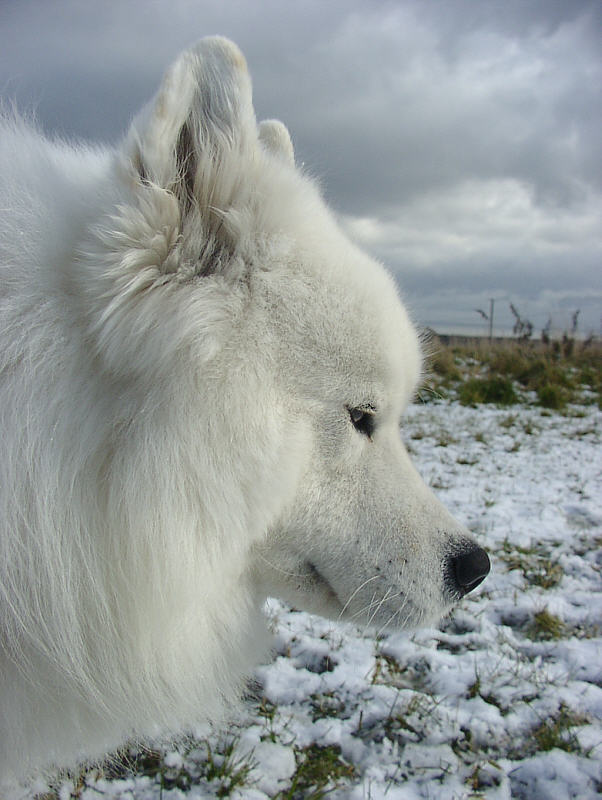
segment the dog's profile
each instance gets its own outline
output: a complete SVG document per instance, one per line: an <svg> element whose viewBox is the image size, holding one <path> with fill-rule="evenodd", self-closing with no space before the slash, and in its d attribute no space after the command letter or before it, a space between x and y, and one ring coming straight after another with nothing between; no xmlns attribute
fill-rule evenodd
<svg viewBox="0 0 602 800"><path fill-rule="evenodd" d="M0 467L0 780L100 756L131 738L184 729L199 718L216 716L235 697L265 644L262 602L271 593L310 611L383 627L413 627L439 616L485 577L488 557L442 507L413 469L399 436L400 417L416 386L422 364L417 336L387 272L345 238L313 183L296 168L289 133L279 121L255 122L247 64L238 49L224 38L207 38L181 56L168 71L154 100L137 116L120 148L103 150L51 142L15 118L2 124L0 139L0 404L3 450Z"/></svg>

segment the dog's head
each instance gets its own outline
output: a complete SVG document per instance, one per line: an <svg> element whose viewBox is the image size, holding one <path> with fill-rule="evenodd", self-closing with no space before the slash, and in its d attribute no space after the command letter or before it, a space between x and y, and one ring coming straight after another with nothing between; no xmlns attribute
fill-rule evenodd
<svg viewBox="0 0 602 800"><path fill-rule="evenodd" d="M250 81L243 56L229 41L212 37L182 56L168 73L155 100L133 124L119 168L133 196L133 206L108 244L147 237L113 273L105 272L113 283L97 295L120 298L103 315L103 331L120 325L122 306L138 302L149 286L162 292L177 310L168 335L173 359L187 345L199 377L199 401L206 409L222 403L209 422L203 417L208 437L220 424L227 427L228 454L221 455L224 478L245 485L243 495L255 511L247 514L252 565L246 573L262 595L275 594L307 609L382 626L411 627L438 615L481 582L490 568L487 555L439 503L414 469L400 438L400 421L420 379L421 357L418 338L388 273L346 238L314 185L296 168L290 136L282 123L271 121L257 125L252 106ZM148 313L138 332L137 351L166 354L170 348L147 346L166 331ZM141 368L153 373L158 364L138 357ZM215 448L225 439L222 434L211 441Z"/></svg>
<svg viewBox="0 0 602 800"><path fill-rule="evenodd" d="M325 228L319 233L324 251L316 266L306 267L302 287L283 289L291 305L302 310L301 324L286 310L273 321L284 334L279 366L299 426L303 424L310 451L293 500L256 549L257 571L266 594L275 594L304 609L382 627L413 627L438 617L485 578L489 570L489 557L440 503L415 470L402 441L403 414L417 387L422 362L418 338L392 282L382 267L351 247L336 229Z"/></svg>

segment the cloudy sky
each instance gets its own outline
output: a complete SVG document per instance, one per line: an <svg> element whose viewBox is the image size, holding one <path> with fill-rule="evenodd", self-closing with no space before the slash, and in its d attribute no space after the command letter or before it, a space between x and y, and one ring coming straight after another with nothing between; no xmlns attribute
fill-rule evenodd
<svg viewBox="0 0 602 800"><path fill-rule="evenodd" d="M217 32L233 38L244 51L252 71L257 117L280 117L291 130L298 158L320 182L348 232L392 269L418 321L441 330L486 329L475 308L489 309L489 298L495 298L495 329L511 329L510 301L535 325L537 335L549 318L560 333L578 308L581 333L602 332L602 160L600 151L602 106L602 2L598 0L194 0L101 0L3 0L0 6L0 94L27 110L33 109L46 131L115 143L140 105L151 96L165 67L181 49L199 37Z"/></svg>

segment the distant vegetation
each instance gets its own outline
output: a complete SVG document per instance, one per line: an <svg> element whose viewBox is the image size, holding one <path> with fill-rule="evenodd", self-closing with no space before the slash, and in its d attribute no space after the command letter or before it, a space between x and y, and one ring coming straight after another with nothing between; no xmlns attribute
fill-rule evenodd
<svg viewBox="0 0 602 800"><path fill-rule="evenodd" d="M506 406L521 402L561 411L573 404L598 404L602 409L602 343L591 339L581 343L566 335L561 341L537 342L521 339L506 339L494 340L451 337L445 342L434 334L427 341L427 373L423 389L420 393L421 401L441 397L452 397L467 405L490 403Z"/></svg>

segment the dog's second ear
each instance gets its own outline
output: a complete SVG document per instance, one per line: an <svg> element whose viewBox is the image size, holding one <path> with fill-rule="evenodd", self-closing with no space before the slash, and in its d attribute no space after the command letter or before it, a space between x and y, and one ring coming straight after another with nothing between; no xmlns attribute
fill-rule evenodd
<svg viewBox="0 0 602 800"><path fill-rule="evenodd" d="M259 126L259 140L266 150L279 157L291 165L294 165L295 161L294 151L292 141L288 130L284 124L278 120L272 119L262 121Z"/></svg>
<svg viewBox="0 0 602 800"><path fill-rule="evenodd" d="M134 120L126 142L126 154L140 184L152 184L170 192L177 198L182 220L194 207L202 212L211 209L226 210L232 203L233 195L240 178L238 172L257 145L257 128L252 103L251 82L244 57L235 44L221 37L208 37L181 55L167 72L155 98Z"/></svg>

